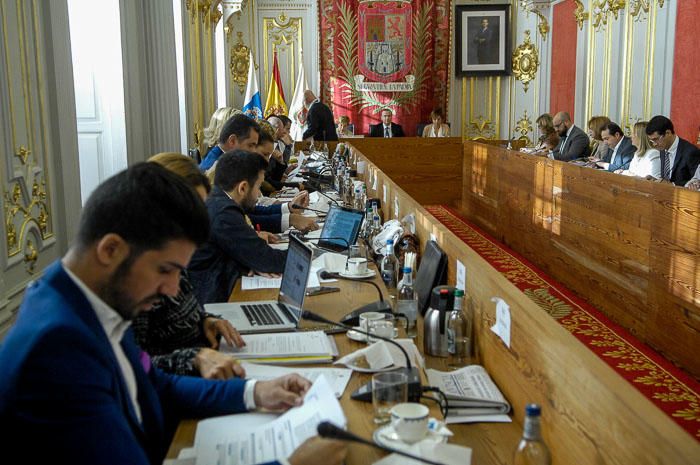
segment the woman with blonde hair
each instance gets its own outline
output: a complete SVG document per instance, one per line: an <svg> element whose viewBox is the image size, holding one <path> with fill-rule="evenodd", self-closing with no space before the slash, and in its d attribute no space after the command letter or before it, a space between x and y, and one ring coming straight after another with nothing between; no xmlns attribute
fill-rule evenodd
<svg viewBox="0 0 700 465"><path fill-rule="evenodd" d="M153 365L167 372L175 374L201 376L205 378L226 379L236 376L245 376L245 371L233 357L218 351L219 341L222 337L229 345L240 346L246 345L237 330L226 320L217 315L206 313L196 298L186 270L182 270L180 276L179 291L176 297L164 297L152 307L151 311L141 313L133 322L134 333L139 346L151 356ZM160 153L150 158L149 162L158 164L181 177L205 200L211 188L207 178L192 159L184 155L176 153Z"/></svg>
<svg viewBox="0 0 700 465"><path fill-rule="evenodd" d="M637 149L633 157L627 170L622 171L622 174L640 177L648 177L661 178L661 166L660 153L657 149L653 148L646 132L647 122L643 121L634 124L631 137L632 143Z"/></svg>
<svg viewBox="0 0 700 465"><path fill-rule="evenodd" d="M611 158L612 152L606 143L603 142L601 132L611 121L607 116L594 116L588 120L588 134L592 141L592 147L590 159L593 160L609 163Z"/></svg>
<svg viewBox="0 0 700 465"><path fill-rule="evenodd" d="M444 121L444 116L441 108L436 108L431 112L430 116L432 123L426 126L423 130L422 137L450 137L450 129L448 125Z"/></svg>
<svg viewBox="0 0 700 465"><path fill-rule="evenodd" d="M206 144L207 152L218 143L218 139L225 122L235 115L242 113L242 111L231 107L221 107L216 110L212 116L208 125L204 130L204 138L203 142Z"/></svg>
<svg viewBox="0 0 700 465"><path fill-rule="evenodd" d="M538 139L537 144L535 147L535 151L547 151L546 142L550 135L555 132L553 125L553 120L552 116L548 113L544 113L537 118L536 122L540 135Z"/></svg>

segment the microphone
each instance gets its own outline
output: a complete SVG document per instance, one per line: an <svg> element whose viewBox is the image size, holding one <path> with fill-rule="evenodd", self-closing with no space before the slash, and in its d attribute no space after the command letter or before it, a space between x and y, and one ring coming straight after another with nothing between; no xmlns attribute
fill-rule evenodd
<svg viewBox="0 0 700 465"><path fill-rule="evenodd" d="M317 427L317 432L320 437L329 439L333 439L343 441L355 442L367 445L378 449L410 458L414 460L432 465L443 465L442 463L433 461L402 451L389 447L381 445L360 437L354 434L344 430L327 421L323 421Z"/></svg>
<svg viewBox="0 0 700 465"><path fill-rule="evenodd" d="M395 371L405 373L407 377L407 398L409 402L419 402L422 393L422 389L420 375L417 367L413 367L409 356L405 349L398 343L392 339L370 333L361 329L353 328L348 325L330 320L320 315L307 310L302 310L302 319L313 321L336 326L355 331L366 336L385 341L399 348L405 358L407 366L399 368ZM369 402L372 402L372 383L370 379L368 383L361 387L351 394L351 399Z"/></svg>
<svg viewBox="0 0 700 465"><path fill-rule="evenodd" d="M332 279L349 280L369 284L375 287L379 296L379 300L364 305L343 316L340 321L343 325L354 326L359 325L359 317L362 313L373 312L392 314L391 304L384 301L381 290L377 284L370 280L346 278L336 273L331 273L327 271L322 271L319 276L322 279Z"/></svg>
<svg viewBox="0 0 700 465"><path fill-rule="evenodd" d="M311 181L312 184L315 184L314 188L316 192L328 199L328 200L336 205L341 206L342 206L338 201L322 191L321 188L322 183L318 182L314 179L310 179L307 181Z"/></svg>
<svg viewBox="0 0 700 465"><path fill-rule="evenodd" d="M290 204L290 208L302 210L306 210L314 212L325 216L329 212L325 211L319 210L306 207L296 204L292 204L291 206Z"/></svg>

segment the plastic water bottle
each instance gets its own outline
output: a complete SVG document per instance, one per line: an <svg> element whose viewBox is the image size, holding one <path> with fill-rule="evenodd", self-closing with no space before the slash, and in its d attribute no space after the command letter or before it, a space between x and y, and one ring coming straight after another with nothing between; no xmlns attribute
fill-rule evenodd
<svg viewBox="0 0 700 465"><path fill-rule="evenodd" d="M398 260L394 254L394 243L393 239L387 239L386 244L385 252L380 263L381 278L384 282L392 302L392 307L395 307L395 303L397 294L397 284L399 268Z"/></svg>
<svg viewBox="0 0 700 465"><path fill-rule="evenodd" d="M405 315L408 321L407 320L406 332L408 337L412 338L416 338L416 325L418 309L418 302L413 283L412 270L410 267L403 267L403 274L402 285L399 287L397 299L397 312Z"/></svg>
<svg viewBox="0 0 700 465"><path fill-rule="evenodd" d="M470 362L471 356L471 323L470 319L463 310L464 291L457 289L454 293L454 306L449 318L447 332L449 358L448 363L449 367L459 368Z"/></svg>
<svg viewBox="0 0 700 465"><path fill-rule="evenodd" d="M539 405L535 404L528 404L526 407L526 413L523 436L515 453L513 465L551 465L551 456L548 448L542 439L540 428L540 420L541 410Z"/></svg>

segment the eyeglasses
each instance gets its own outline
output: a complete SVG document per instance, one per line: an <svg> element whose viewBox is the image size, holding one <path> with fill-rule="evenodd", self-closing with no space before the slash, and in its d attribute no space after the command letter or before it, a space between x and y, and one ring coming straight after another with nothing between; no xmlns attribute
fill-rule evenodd
<svg viewBox="0 0 700 465"><path fill-rule="evenodd" d="M649 136L648 138L651 144L655 146L665 137L665 134L661 134L663 135L653 136Z"/></svg>

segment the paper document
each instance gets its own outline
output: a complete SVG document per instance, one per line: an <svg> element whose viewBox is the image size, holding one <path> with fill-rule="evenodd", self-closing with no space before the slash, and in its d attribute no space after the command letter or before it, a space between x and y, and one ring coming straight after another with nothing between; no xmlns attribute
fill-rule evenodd
<svg viewBox="0 0 700 465"><path fill-rule="evenodd" d="M508 304L502 299L494 296L491 300L496 303L496 324L490 328L492 331L499 336L507 347L510 348L511 322L511 317Z"/></svg>
<svg viewBox="0 0 700 465"><path fill-rule="evenodd" d="M318 424L323 421L329 421L341 427L345 426L346 420L341 407L325 377L320 376L305 396L303 405L291 409L280 416L264 424L259 423L261 419L258 415L254 425L248 421L249 414L232 415L223 418L235 417L226 423L220 419L204 420L198 425L195 443L197 454L196 465L250 465L288 458L297 447L307 439L315 435ZM207 422L218 422L218 426L206 425ZM205 430L213 433L204 435Z"/></svg>
<svg viewBox="0 0 700 465"><path fill-rule="evenodd" d="M428 459L446 465L470 465L472 452L470 448L453 444L444 444L432 442L429 440L424 440L415 444L406 447L404 451L420 457ZM424 463L396 454L391 454L374 463L374 465L421 465Z"/></svg>
<svg viewBox="0 0 700 465"><path fill-rule="evenodd" d="M327 335L322 331L309 331L305 332L290 332L258 334L241 335L247 346L239 348L228 345L225 341L221 342L220 351L230 353L241 359L263 358L278 357L325 356L333 355L333 347Z"/></svg>
<svg viewBox="0 0 700 465"><path fill-rule="evenodd" d="M244 290L252 290L259 289L274 288L279 289L281 285L281 277L277 278L270 278L256 275L254 276L242 276L241 289Z"/></svg>
<svg viewBox="0 0 700 465"><path fill-rule="evenodd" d="M446 423L484 421L493 421L498 422L511 421L507 414L510 410L510 405L483 367L479 365L471 365L455 371L443 372L427 368L426 373L430 385L437 387L445 394L448 400L449 410Z"/></svg>
<svg viewBox="0 0 700 465"><path fill-rule="evenodd" d="M269 380L292 373L296 373L314 383L322 374L329 383L336 397L340 398L345 390L352 374L352 370L345 368L297 368L255 364L243 361L242 365L246 372L246 377L250 379L265 380Z"/></svg>
<svg viewBox="0 0 700 465"><path fill-rule="evenodd" d="M341 364L356 371L370 373L381 371L386 371L401 367L406 367L406 359L400 349L394 345L384 341L379 341L343 357L333 364ZM412 366L424 366L424 361L412 339L396 339L395 342L399 343L407 353L411 361Z"/></svg>

